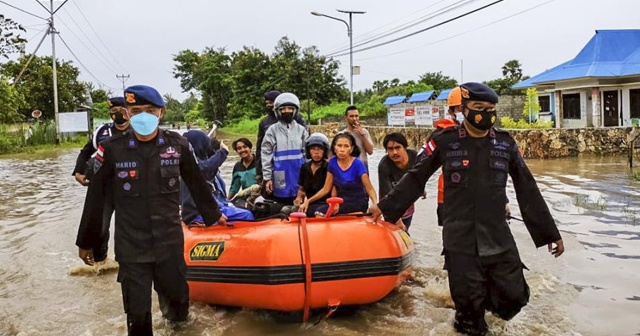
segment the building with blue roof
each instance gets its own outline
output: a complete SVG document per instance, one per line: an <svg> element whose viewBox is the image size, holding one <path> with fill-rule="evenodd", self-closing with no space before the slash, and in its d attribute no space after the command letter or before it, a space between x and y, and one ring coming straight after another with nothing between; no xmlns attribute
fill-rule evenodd
<svg viewBox="0 0 640 336"><path fill-rule="evenodd" d="M441 91L439 95L436 98L436 100L441 101L446 101L448 98L449 93L454 89L453 88L449 89L446 89Z"/></svg>
<svg viewBox="0 0 640 336"><path fill-rule="evenodd" d="M435 98L435 92L436 91L432 90L430 91L414 93L411 96L407 101L409 103L426 102Z"/></svg>
<svg viewBox="0 0 640 336"><path fill-rule="evenodd" d="M383 103L383 104L387 106L396 105L404 103L406 96L391 96L387 97Z"/></svg>
<svg viewBox="0 0 640 336"><path fill-rule="evenodd" d="M539 101L543 112L550 112L556 122L556 127L596 127L629 126L640 121L640 29L631 29L627 30L598 30L591 39L573 59L556 66L513 86L514 89L537 88L539 92Z"/></svg>

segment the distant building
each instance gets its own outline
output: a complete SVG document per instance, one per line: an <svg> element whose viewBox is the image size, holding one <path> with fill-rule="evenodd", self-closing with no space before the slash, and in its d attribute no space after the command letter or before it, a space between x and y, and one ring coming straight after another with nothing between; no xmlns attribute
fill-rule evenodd
<svg viewBox="0 0 640 336"><path fill-rule="evenodd" d="M610 127L631 125L640 122L640 29L632 30L599 30L573 59L541 73L515 85L511 88L518 89L534 87L538 90L542 116L551 114L557 128Z"/></svg>

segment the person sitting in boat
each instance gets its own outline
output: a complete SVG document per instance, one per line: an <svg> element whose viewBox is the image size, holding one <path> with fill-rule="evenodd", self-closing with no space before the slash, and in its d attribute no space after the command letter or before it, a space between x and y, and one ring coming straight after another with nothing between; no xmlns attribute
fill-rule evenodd
<svg viewBox="0 0 640 336"><path fill-rule="evenodd" d="M228 197L236 206L248 208L252 208L252 203L259 194L260 188L257 183L256 174L256 160L255 155L251 153L252 147L252 142L246 138L239 138L232 143L233 148L241 159L233 166L231 185L229 191Z"/></svg>
<svg viewBox="0 0 640 336"><path fill-rule="evenodd" d="M262 173L263 182L266 193L273 195L273 200L282 205L293 205L293 201L297 196L300 169L305 162L304 157L304 142L308 135L306 128L295 121L295 117L299 112L300 103L298 97L291 93L282 93L274 100L274 111L278 121L267 129L260 148L261 152Z"/></svg>
<svg viewBox="0 0 640 336"><path fill-rule="evenodd" d="M254 219L252 213L248 210L236 207L230 204L226 198L226 193L223 179L220 177L219 168L226 159L228 155L228 147L222 142L220 142L220 149L214 152L211 139L202 130L191 130L182 134L188 140L192 147L194 155L205 180L210 184L213 195L217 202L221 212L230 220L250 220ZM181 185L180 192L182 208L181 213L183 221L188 224L197 223L202 223L202 217L198 211L188 189Z"/></svg>
<svg viewBox="0 0 640 336"><path fill-rule="evenodd" d="M331 150L334 156L329 161L327 168L327 176L323 188L311 197L306 199L300 207L299 211L306 212L310 205L329 194L335 185L337 196L342 198L344 201L337 209L337 214L344 214L360 212L367 212L368 204L367 194L373 205L377 203L377 197L376 192L371 183L367 169L362 161L358 158L360 151L357 145L354 136L347 132L341 132L334 137L331 146ZM318 208L317 211L322 213L328 211L328 204Z"/></svg>
<svg viewBox="0 0 640 336"><path fill-rule="evenodd" d="M294 201L294 205L298 206L302 204L307 196L312 196L322 189L326 180L328 162L327 161L330 144L328 139L323 133L314 133L309 136L305 142L305 156L308 160L301 168L300 172L298 196ZM326 201L329 195L326 195L311 203L306 211L308 217L312 217L319 207L326 205Z"/></svg>

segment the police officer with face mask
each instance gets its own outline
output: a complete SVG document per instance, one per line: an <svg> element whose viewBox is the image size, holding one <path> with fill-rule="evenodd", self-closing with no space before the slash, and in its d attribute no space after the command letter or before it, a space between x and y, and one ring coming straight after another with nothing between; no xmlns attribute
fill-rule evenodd
<svg viewBox="0 0 640 336"><path fill-rule="evenodd" d="M189 291L185 277L184 242L179 211L179 192L182 181L186 184L206 225L226 224L226 218L220 212L198 167L188 141L177 133L170 131L163 131L158 128L159 120L164 114L164 102L158 91L148 86L136 85L124 90L128 116L133 130L115 136L97 147L95 176L90 181L76 243L79 248L79 257L90 266L95 261L91 249L101 238L102 211L107 189L113 190L108 194L115 207L115 253L119 266L118 281L121 285L124 307L127 317L128 335L152 335L151 292L152 284L158 295L162 315L171 321L183 321L187 318L189 306Z"/></svg>
<svg viewBox="0 0 640 336"><path fill-rule="evenodd" d="M76 181L85 187L89 184L89 180L93 174L94 166L92 157L98 148L98 145L105 141L114 135L120 134L129 128L129 121L126 115L126 111L123 97L113 97L108 100L108 105L110 108L110 116L113 123L107 123L103 125L96 130L82 149L77 158L75 167L72 173L75 177ZM113 205L107 202L104 206L103 221L103 238L92 249L95 262L104 262L107 258L109 235L109 227L113 212Z"/></svg>
<svg viewBox="0 0 640 336"><path fill-rule="evenodd" d="M537 248L548 244L549 252L558 258L564 251L563 241L552 217L531 173L527 167L515 142L508 132L492 128L497 118L495 107L499 98L492 89L481 83L465 83L460 86L464 118L463 125L445 129L427 143L427 156L405 175L395 188L375 206L370 209L376 219L382 214L386 221L394 223L421 194L428 179L439 167L443 166L444 184L444 200L442 213L445 268L448 272L450 290L456 309L454 327L459 332L472 335L485 335L488 329L484 318L485 309L505 320L513 318L529 301L529 289L523 274L524 265L520 259L513 236L507 223L505 211L507 177L511 176L524 222Z"/></svg>

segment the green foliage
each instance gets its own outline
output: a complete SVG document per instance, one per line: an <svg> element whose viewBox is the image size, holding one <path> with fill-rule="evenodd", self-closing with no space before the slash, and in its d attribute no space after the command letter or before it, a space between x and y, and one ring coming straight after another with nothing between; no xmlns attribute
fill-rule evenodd
<svg viewBox="0 0 640 336"><path fill-rule="evenodd" d="M540 119L532 123L528 123L528 120L522 119L516 122L513 118L506 116L500 118L500 124L502 128L507 129L548 129L553 127L553 122L549 121L544 121Z"/></svg>
<svg viewBox="0 0 640 336"><path fill-rule="evenodd" d="M169 94L165 94L163 98L164 98L166 104L165 107L165 113L163 121L169 123L173 123L182 121L186 121L185 116L189 111L196 110L198 113L192 112L190 115L190 118L189 122L202 117L198 108L199 101L197 97L192 93L181 102L173 97Z"/></svg>
<svg viewBox="0 0 640 336"><path fill-rule="evenodd" d="M110 109L108 103L105 101L100 101L102 102L97 102L92 105L92 111L91 111L93 119L110 119Z"/></svg>
<svg viewBox="0 0 640 336"><path fill-rule="evenodd" d="M7 18L2 14L0 14L0 55L6 58L9 58L9 54L21 52L23 51L27 40L21 36L21 33L26 33L26 29L21 25L9 18Z"/></svg>
<svg viewBox="0 0 640 336"><path fill-rule="evenodd" d="M15 86L16 90L24 97L24 102L19 106L20 110L27 112L36 109L42 110L44 119L54 119L53 93L52 58L48 56L43 57L35 56ZM78 81L79 71L71 62L58 59L57 64L59 112L72 111L86 101L85 92L88 90L86 84ZM9 78L16 78L26 63L30 55L25 55L20 57L17 61L10 61L4 64L0 65L0 73Z"/></svg>
<svg viewBox="0 0 640 336"><path fill-rule="evenodd" d="M520 82L529 78L529 76L523 76L522 67L521 63L517 60L509 60L503 65L502 70L503 77L496 79L483 82L490 87L495 90L498 95L523 95L526 93L522 90L518 89L517 90L511 89L512 86Z"/></svg>
<svg viewBox="0 0 640 336"><path fill-rule="evenodd" d="M12 87L4 77L0 75L0 123L13 123L19 121L23 119L22 115L17 112L21 104L24 104L24 98L17 91L14 87Z"/></svg>
<svg viewBox="0 0 640 336"><path fill-rule="evenodd" d="M174 77L180 80L183 91L197 90L202 96L202 117L211 120L221 120L228 119L233 121L245 118L260 118L264 110L263 92L276 88L283 92L293 92L301 99L311 99L319 105L325 105L336 99L344 98L344 80L338 76L339 63L320 54L316 47L303 48L284 36L278 42L271 56L255 48L246 47L229 55L225 49L206 48L201 53L185 49L174 56Z"/></svg>
<svg viewBox="0 0 640 336"><path fill-rule="evenodd" d="M228 125L225 125L221 130L228 133L233 133L243 135L249 135L254 136L258 133L258 129L259 123L261 118L248 119L246 118L238 121L235 121Z"/></svg>
<svg viewBox="0 0 640 336"><path fill-rule="evenodd" d="M343 117L346 109L350 104L347 102L335 102L331 104L319 107L313 110L310 121L307 121L311 124L317 124L319 119L325 119L328 117L339 117L337 118Z"/></svg>
<svg viewBox="0 0 640 336"><path fill-rule="evenodd" d="M541 110L538 99L537 93L538 93L536 88L528 88L526 91L526 98L525 103L522 114L526 120L538 120L538 115Z"/></svg>
<svg viewBox="0 0 640 336"><path fill-rule="evenodd" d="M458 86L457 81L449 76L443 75L441 71L437 72L429 72L424 74L420 77L419 82L429 85L438 92Z"/></svg>
<svg viewBox="0 0 640 336"><path fill-rule="evenodd" d="M632 179L636 181L640 181L640 172L633 172L631 176Z"/></svg>
<svg viewBox="0 0 640 336"><path fill-rule="evenodd" d="M55 125L53 121L39 121L29 124L25 123L11 124L0 124L0 154L6 154L22 152L31 152L40 148L52 148L56 146L55 129ZM86 142L86 137L81 136L76 138L72 138L62 139L63 145L70 143L72 147L80 146Z"/></svg>
<svg viewBox="0 0 640 336"><path fill-rule="evenodd" d="M109 92L103 89L99 89L93 90L90 86L89 88L91 97L91 101L94 103L107 102L109 98Z"/></svg>

